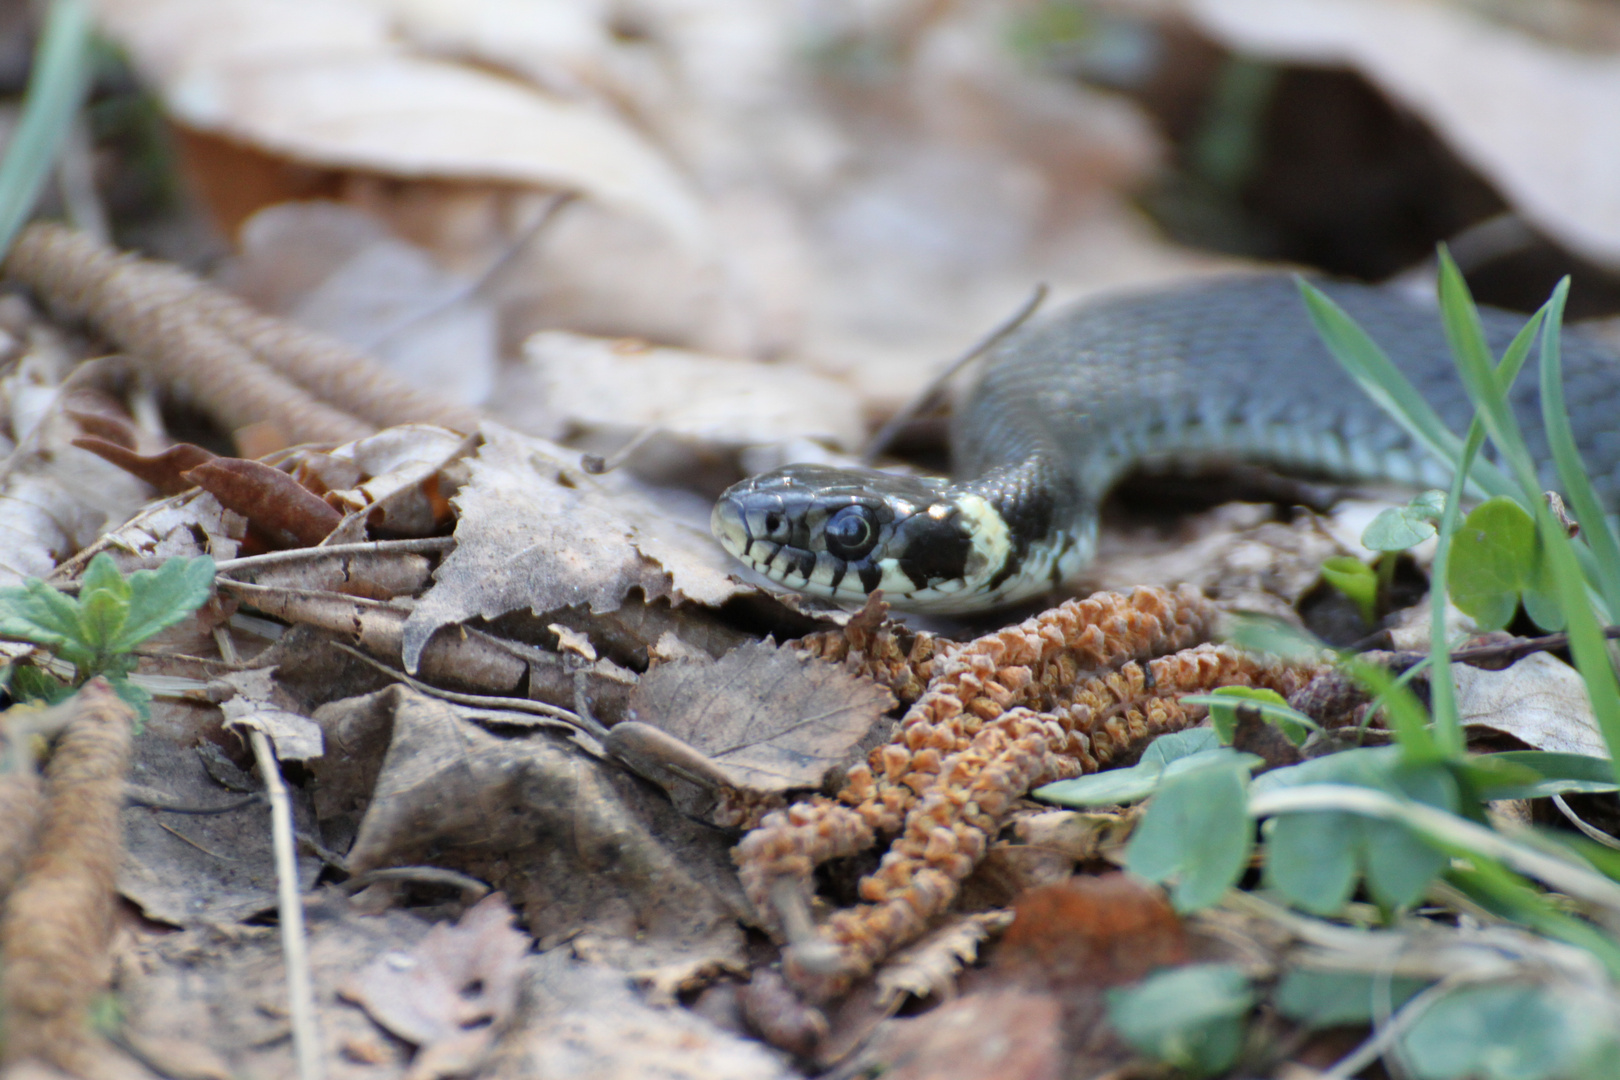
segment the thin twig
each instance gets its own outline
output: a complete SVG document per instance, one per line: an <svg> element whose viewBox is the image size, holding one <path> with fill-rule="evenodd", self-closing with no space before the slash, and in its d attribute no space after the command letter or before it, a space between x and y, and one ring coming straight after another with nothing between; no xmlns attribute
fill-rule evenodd
<svg viewBox="0 0 1620 1080"><path fill-rule="evenodd" d="M1555 793L1551 796L1554 804L1570 823L1589 839L1611 850L1620 850L1620 841L1587 822L1574 811L1565 800L1562 794Z"/></svg>
<svg viewBox="0 0 1620 1080"><path fill-rule="evenodd" d="M323 1080L326 1072L320 1049L316 1009L305 938L302 903L298 881L291 804L279 770L279 764L269 740L260 729L251 728L250 739L271 809L273 847L277 872L279 917L289 996L289 1011L300 1080Z"/></svg>
<svg viewBox="0 0 1620 1080"><path fill-rule="evenodd" d="M433 553L452 549L456 543L455 537L427 537L413 539L364 542L293 549L225 560L216 563L216 572L224 574L229 572L287 563L322 561L347 555L415 553Z"/></svg>
<svg viewBox="0 0 1620 1080"><path fill-rule="evenodd" d="M601 741L606 739L609 730L595 719L589 720L565 709L543 702L526 699L496 696L463 694L442 689L420 681L344 643L333 641L331 645L416 690L424 694L459 705L499 712L514 712L532 714L584 732Z"/></svg>
<svg viewBox="0 0 1620 1080"><path fill-rule="evenodd" d="M862 464L869 466L885 451L899 433L919 415L934 405L947 382L968 364L993 348L1030 318L1043 303L1048 293L1045 283L1036 286L1031 295L1016 312L963 354L953 361L869 440L860 457Z"/></svg>

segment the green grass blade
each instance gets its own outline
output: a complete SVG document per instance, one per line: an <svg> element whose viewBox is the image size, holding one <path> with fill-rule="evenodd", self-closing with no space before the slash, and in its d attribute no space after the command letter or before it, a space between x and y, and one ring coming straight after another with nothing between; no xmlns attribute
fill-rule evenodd
<svg viewBox="0 0 1620 1080"><path fill-rule="evenodd" d="M1620 612L1620 549L1606 511L1592 486L1573 437L1565 402L1561 363L1561 327L1569 286L1568 276L1558 284L1548 304L1548 316L1543 326L1540 368L1540 390L1544 422L1551 453L1557 469L1561 487L1578 522L1591 555L1588 563L1593 580L1610 613Z"/></svg>
<svg viewBox="0 0 1620 1080"><path fill-rule="evenodd" d="M1454 470L1460 458L1463 441L1442 422L1407 379L1369 336L1332 300L1301 277L1297 281L1312 322L1330 352L1357 384L1419 443ZM1516 495L1519 489L1492 464L1482 459L1475 461L1469 480L1487 495Z"/></svg>
<svg viewBox="0 0 1620 1080"><path fill-rule="evenodd" d="M50 7L38 46L21 118L0 162L0 257L6 252L19 229L28 218L70 132L72 122L86 94L90 78L90 44L92 24L88 5L82 0L55 0Z"/></svg>
<svg viewBox="0 0 1620 1080"><path fill-rule="evenodd" d="M1460 505L1467 473L1484 441L1485 431L1483 422L1477 417L1471 422L1438 529L1438 539L1430 576L1430 660L1432 668L1430 683L1430 704L1438 746L1449 757L1459 760L1466 750L1466 740L1462 729L1449 657L1450 644L1446 636L1447 587L1452 543L1460 522ZM1504 368L1511 358L1511 354L1504 362Z"/></svg>
<svg viewBox="0 0 1620 1080"><path fill-rule="evenodd" d="M1619 779L1620 775L1620 689L1608 643L1591 603L1585 580L1575 553L1575 547L1544 501L1538 499L1536 505L1538 529L1566 617L1570 648Z"/></svg>
<svg viewBox="0 0 1620 1080"><path fill-rule="evenodd" d="M1499 378L1472 298L1461 272L1442 244L1440 251L1439 293L1442 324L1465 388L1498 452L1509 467L1522 492L1509 492L1522 500L1527 509L1543 502L1542 491L1532 459L1507 396L1508 384Z"/></svg>

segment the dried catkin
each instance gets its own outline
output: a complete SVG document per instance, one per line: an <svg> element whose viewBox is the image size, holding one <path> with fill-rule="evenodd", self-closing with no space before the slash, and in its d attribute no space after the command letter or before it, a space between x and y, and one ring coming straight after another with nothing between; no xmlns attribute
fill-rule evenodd
<svg viewBox="0 0 1620 1080"><path fill-rule="evenodd" d="M91 999L106 985L116 874L122 851L120 815L131 742L132 711L102 679L90 682L71 703L76 713L65 727L46 769L46 804L37 847L0 920L0 998L4 1002L5 1059L8 1063L37 1058L72 1072L81 1067L89 1050L85 1018Z"/></svg>
<svg viewBox="0 0 1620 1080"><path fill-rule="evenodd" d="M815 1001L835 996L895 949L916 937L954 901L960 883L982 859L1014 802L1039 784L1094 771L1137 751L1154 736L1202 721L1204 709L1182 705L1181 697L1227 685L1261 685L1287 695L1305 685L1317 668L1264 662L1231 649L1192 645L1209 635L1216 609L1196 591L1142 588L1126 595L1103 593L1064 605L935 658L933 682L906 714L897 737L854 770L836 800L818 797L769 815L734 851L743 885L769 930L784 931L772 899L788 893L808 897L816 864L865 849L881 837L894 838L878 869L860 882L861 906L835 913L808 939L798 934L784 954L784 975Z"/></svg>
<svg viewBox="0 0 1620 1080"><path fill-rule="evenodd" d="M236 297L203 282L175 266L121 253L69 228L38 223L22 231L4 265L6 274L30 286L55 309L88 320L119 346L155 366L164 379L189 389L199 403L232 429L268 422L293 441L330 442L359 438L377 427L409 422L437 423L463 432L476 429L477 411L451 404L407 384L372 359L342 343L256 311Z"/></svg>

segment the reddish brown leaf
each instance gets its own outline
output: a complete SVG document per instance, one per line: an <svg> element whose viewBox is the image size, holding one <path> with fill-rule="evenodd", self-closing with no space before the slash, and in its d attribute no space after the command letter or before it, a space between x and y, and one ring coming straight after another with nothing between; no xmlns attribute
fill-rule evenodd
<svg viewBox="0 0 1620 1080"><path fill-rule="evenodd" d="M113 441L94 435L85 435L71 440L74 446L91 452L151 485L164 496L176 494L195 486L183 476L187 471L215 459L216 455L201 447L187 443L176 444L157 454L143 455Z"/></svg>
<svg viewBox="0 0 1620 1080"><path fill-rule="evenodd" d="M286 547L313 546L326 537L343 520L341 515L287 474L260 462L237 458L215 458L183 473L185 479L215 496L222 505L247 517L252 525Z"/></svg>
<svg viewBox="0 0 1620 1080"><path fill-rule="evenodd" d="M1015 919L995 954L994 971L1005 980L1056 988L1113 986L1137 981L1158 967L1186 962L1188 950L1184 929L1162 894L1119 873L1096 876L1079 876L1061 884L1032 889L1015 904Z"/></svg>

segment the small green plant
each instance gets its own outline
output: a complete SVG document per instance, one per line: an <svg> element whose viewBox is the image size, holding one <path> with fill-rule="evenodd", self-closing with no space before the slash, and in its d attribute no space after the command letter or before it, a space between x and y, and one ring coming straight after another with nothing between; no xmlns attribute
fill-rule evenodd
<svg viewBox="0 0 1620 1080"><path fill-rule="evenodd" d="M210 597L215 572L212 558L171 558L158 570L138 571L125 578L106 552L94 556L82 577L77 597L68 595L35 578L18 587L0 590L0 636L41 644L74 670L65 683L38 667L15 667L10 670L9 688L15 697L55 702L66 697L92 677L105 676L119 694L144 714L149 695L128 678L135 666L134 649L159 632L182 621Z"/></svg>
<svg viewBox="0 0 1620 1080"><path fill-rule="evenodd" d="M1111 794L1149 801L1125 853L1129 871L1168 886L1174 907L1186 913L1220 903L1258 910L1294 909L1287 919L1333 919L1334 940L1374 946L1381 932L1403 942L1417 904L1426 902L1485 913L1527 935L1583 951L1587 959L1557 975L1533 963L1505 964L1494 977L1421 983L1345 972L1294 970L1269 987L1231 969L1186 969L1111 995L1111 1018L1127 1042L1196 1076L1220 1072L1237 1059L1250 1007L1262 1001L1302 1024L1387 1020L1390 1050L1416 1080L1470 1076L1582 1080L1612 1074L1620 1000L1620 855L1579 836L1548 830L1502 831L1485 812L1490 800L1617 789L1620 736L1620 684L1602 627L1620 611L1620 543L1582 468L1562 403L1560 337L1566 281L1494 364L1461 274L1442 250L1440 292L1442 323L1477 415L1463 439L1447 430L1375 344L1328 297L1301 283L1312 318L1338 360L1419 442L1453 466L1453 483L1375 521L1363 542L1386 555L1435 537L1430 648L1425 662L1399 677L1354 655L1340 655L1340 667L1375 695L1394 740L1391 746L1345 750L1251 777L1258 761L1229 748L1238 709L1250 709L1299 740L1310 722L1279 701L1244 690L1187 699L1210 707L1215 723L1206 736L1186 732L1160 752L1156 741ZM1444 610L1449 598L1486 628L1506 625L1520 608L1544 628L1564 627L1611 759L1534 751L1468 754L1455 698ZM1550 508L1510 405L1509 391L1539 334L1544 425L1578 536ZM1232 636L1245 647L1280 655L1323 652L1321 643L1278 625L1250 624ZM1040 788L1036 796L1068 805L1094 805L1103 791L1090 777ZM1357 1015L1347 1021L1332 981L1348 979ZM1363 565L1346 573L1366 599L1377 574ZM1427 708L1405 682L1422 668L1430 676ZM1236 892L1259 851L1262 873L1249 892ZM1603 971L1596 993L1568 973L1578 969ZM1460 504L1469 493L1485 499L1464 518ZM1487 437L1503 470L1479 456Z"/></svg>

